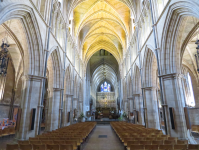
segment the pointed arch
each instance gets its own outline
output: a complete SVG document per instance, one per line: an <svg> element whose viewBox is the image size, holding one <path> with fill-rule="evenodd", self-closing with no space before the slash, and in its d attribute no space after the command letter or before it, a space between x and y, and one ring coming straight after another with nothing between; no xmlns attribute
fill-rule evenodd
<svg viewBox="0 0 199 150"><path fill-rule="evenodd" d="M27 42L28 46L21 51L21 54L23 58L24 74L30 74L32 75L43 76L43 64L44 60L43 59L44 54L42 41L40 32L36 17L34 12L32 8L24 4L19 3L15 4L17 3L13 4L10 4L10 5L3 8L0 12L0 24L1 24L9 20L15 19L19 19L22 22L24 30L25 33L27 38Z"/></svg>
<svg viewBox="0 0 199 150"><path fill-rule="evenodd" d="M199 5L193 1L184 0L184 1L177 2L173 4L170 6L166 17L165 24L163 31L161 42L160 64L161 69L161 73L162 75L166 74L177 73L181 73L181 59L183 55L184 51L183 49L182 51L182 44L185 39L185 35L186 35L184 31L185 23L187 17L192 16L198 18L199 18L198 9L199 9ZM191 28L187 30L191 30L193 28ZM187 31L185 32L189 32L191 31Z"/></svg>
<svg viewBox="0 0 199 150"><path fill-rule="evenodd" d="M157 61L156 56L154 52L154 50L152 50L152 46L150 49L149 46L146 46L144 57L143 68L143 87L153 87L157 86L157 68L158 70L157 65Z"/></svg>

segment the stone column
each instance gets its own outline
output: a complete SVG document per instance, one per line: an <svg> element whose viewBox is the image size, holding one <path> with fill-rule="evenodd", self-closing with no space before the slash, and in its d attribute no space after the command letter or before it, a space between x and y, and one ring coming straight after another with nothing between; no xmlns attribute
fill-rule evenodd
<svg viewBox="0 0 199 150"><path fill-rule="evenodd" d="M21 119L20 124L19 131L16 131L16 139L19 140L26 140L30 137L34 137L37 135L39 128L40 112L40 108L44 106L40 106L41 102L42 88L43 82L42 82L44 78L39 76L38 76L27 75L22 77L23 84L22 87L22 92L20 108L22 109ZM29 126L30 126L31 109L34 109L32 108L36 108L35 121L34 126L34 130L30 130Z"/></svg>
<svg viewBox="0 0 199 150"><path fill-rule="evenodd" d="M55 88L53 90L53 96L51 100L52 101L47 102L49 103L48 108L49 106L48 111L47 131L51 131L59 128L59 122L60 118L58 117L60 117L59 113L61 101L61 90L63 89Z"/></svg>
<svg viewBox="0 0 199 150"><path fill-rule="evenodd" d="M66 93L64 97L63 107L63 111L62 118L63 122L62 123L62 127L67 126L68 122L67 115L68 117L68 96Z"/></svg>
<svg viewBox="0 0 199 150"><path fill-rule="evenodd" d="M133 107L134 109L133 102L133 98L128 98L129 102L129 111L132 112L133 112Z"/></svg>
<svg viewBox="0 0 199 150"><path fill-rule="evenodd" d="M136 111L138 111L138 124L143 125L145 125L144 120L144 112L143 103L142 96L139 94L134 94L134 98L135 104L136 108L135 106ZM136 120L137 122L137 119Z"/></svg>
<svg viewBox="0 0 199 150"><path fill-rule="evenodd" d="M73 98L73 113L76 108L76 114L74 114L76 119L78 116L77 117L78 113L78 103L77 105L78 101L78 98Z"/></svg>
<svg viewBox="0 0 199 150"><path fill-rule="evenodd" d="M172 137L177 137L180 139L185 139L189 140L189 143L194 144L196 143L189 130L187 130L186 122L185 117L184 111L185 103L185 97L183 89L182 80L183 75L181 74L171 74L162 76L161 75L163 84L162 83L163 89L163 94L165 102L166 111L166 115L168 134ZM172 129L171 122L169 107L174 109L174 113L175 129Z"/></svg>
<svg viewBox="0 0 199 150"><path fill-rule="evenodd" d="M158 110L157 100L156 89L155 87L147 87L142 89L144 89L145 103L146 107L145 111L146 109L145 115L146 113L146 126L147 128L151 128L160 129L159 115Z"/></svg>
<svg viewBox="0 0 199 150"><path fill-rule="evenodd" d="M70 109L71 105L71 101L72 95L68 94L65 95L65 100L63 106L64 106L63 111L63 126L68 126L69 125L68 118L69 117L71 116L68 116L68 112L72 111Z"/></svg>
<svg viewBox="0 0 199 150"><path fill-rule="evenodd" d="M70 113L70 125L72 125L73 121L73 110L72 105L73 99L73 95L70 95L69 99L68 100L69 105L70 103L69 107Z"/></svg>
<svg viewBox="0 0 199 150"><path fill-rule="evenodd" d="M4 93L6 80L6 76L0 76L0 103L3 99Z"/></svg>
<svg viewBox="0 0 199 150"><path fill-rule="evenodd" d="M127 103L128 105L128 100L124 100L124 112L128 113L127 110L128 112Z"/></svg>
<svg viewBox="0 0 199 150"><path fill-rule="evenodd" d="M130 112L133 112L134 116L134 122L133 123L137 124L137 113L135 107L135 103L133 97L131 97L129 98L130 106Z"/></svg>

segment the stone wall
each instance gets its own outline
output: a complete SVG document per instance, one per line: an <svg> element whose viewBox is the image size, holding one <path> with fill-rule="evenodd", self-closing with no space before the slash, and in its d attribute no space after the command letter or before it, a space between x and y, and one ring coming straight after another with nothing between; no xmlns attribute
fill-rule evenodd
<svg viewBox="0 0 199 150"><path fill-rule="evenodd" d="M0 121L3 121L3 118L8 118L9 110L10 106L8 105L0 105Z"/></svg>
<svg viewBox="0 0 199 150"><path fill-rule="evenodd" d="M192 125L199 125L199 108L195 108L193 109L189 109L189 113L190 119Z"/></svg>

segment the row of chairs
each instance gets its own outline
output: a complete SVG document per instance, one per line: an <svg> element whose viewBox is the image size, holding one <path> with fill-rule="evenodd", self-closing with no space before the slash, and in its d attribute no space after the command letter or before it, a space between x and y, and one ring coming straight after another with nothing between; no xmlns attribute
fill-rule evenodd
<svg viewBox="0 0 199 150"><path fill-rule="evenodd" d="M15 127L7 127L9 128L0 129L0 138L8 136L15 135Z"/></svg>
<svg viewBox="0 0 199 150"><path fill-rule="evenodd" d="M18 149L23 150L74 150L74 148L72 144L59 144L61 145L55 144L27 144L29 145L25 144L14 144L10 145L7 145L7 149L12 150L20 150Z"/></svg>
<svg viewBox="0 0 199 150"><path fill-rule="evenodd" d="M29 140L25 141L18 141L18 144L10 145L12 144L7 144L7 146L6 150L79 150L82 143L83 144L84 142L92 131L96 125L96 123L94 122L86 122L84 123L80 123L61 128L50 132L44 133L33 138L34 137L30 137Z"/></svg>
<svg viewBox="0 0 199 150"><path fill-rule="evenodd" d="M178 138L174 137L170 137L167 135L163 135L162 131L161 130L153 129L146 129L145 127L141 125L137 125L129 123L123 122L112 122L111 125L116 134L124 144L124 145L127 150L153 150L151 149L158 150L185 150L190 149L195 150L195 149L199 150L199 145L194 145L188 144L188 141L186 140L178 140Z"/></svg>
<svg viewBox="0 0 199 150"><path fill-rule="evenodd" d="M136 150L134 149L139 150L185 150L190 149L194 150L192 149L196 149L198 150L198 145L187 145L189 146L185 145L177 145L179 144L171 145L164 145L166 144L160 145L138 145L134 144L136 145L130 145L128 148L127 146L127 150L133 150L131 149Z"/></svg>

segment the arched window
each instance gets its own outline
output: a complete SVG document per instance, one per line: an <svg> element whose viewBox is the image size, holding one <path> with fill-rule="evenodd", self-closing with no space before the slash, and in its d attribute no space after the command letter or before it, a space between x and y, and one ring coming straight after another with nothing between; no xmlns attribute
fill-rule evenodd
<svg viewBox="0 0 199 150"><path fill-rule="evenodd" d="M112 91L111 90L110 84L108 84L108 92Z"/></svg>
<svg viewBox="0 0 199 150"><path fill-rule="evenodd" d="M104 92L104 87L102 83L101 88L101 92Z"/></svg>
<svg viewBox="0 0 199 150"><path fill-rule="evenodd" d="M101 92L111 92L111 85L109 84L106 83L108 82L103 82L105 83L101 84L100 89Z"/></svg>
<svg viewBox="0 0 199 150"><path fill-rule="evenodd" d="M189 93L188 97L186 101L187 105L191 107L195 107L195 101L193 91L192 83L191 78L189 72L187 75L187 79L188 85Z"/></svg>
<svg viewBox="0 0 199 150"><path fill-rule="evenodd" d="M106 81L104 84L104 92L108 92L107 83Z"/></svg>

